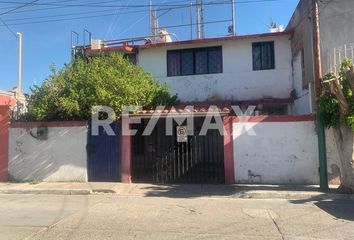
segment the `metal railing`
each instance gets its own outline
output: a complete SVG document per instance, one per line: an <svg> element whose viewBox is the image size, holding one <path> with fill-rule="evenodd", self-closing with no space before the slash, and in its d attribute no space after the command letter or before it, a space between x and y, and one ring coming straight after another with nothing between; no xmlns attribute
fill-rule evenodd
<svg viewBox="0 0 354 240"><path fill-rule="evenodd" d="M328 51L327 53L326 60L326 69L324 69L324 73L334 73L336 76L340 70L341 64L342 63L344 59L349 59L354 60L354 43L348 43L333 49L332 51Z"/></svg>

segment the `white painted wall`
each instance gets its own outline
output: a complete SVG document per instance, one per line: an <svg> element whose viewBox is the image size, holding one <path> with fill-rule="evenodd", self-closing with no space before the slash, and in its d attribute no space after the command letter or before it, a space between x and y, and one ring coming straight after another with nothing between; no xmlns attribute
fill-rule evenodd
<svg viewBox="0 0 354 240"><path fill-rule="evenodd" d="M145 71L151 72L156 80L162 83L166 83L173 94L177 94L181 101L186 102L199 101L203 101L207 100L211 101L230 100L235 101L261 99L265 97L284 98L288 98L292 89L291 44L288 34L279 36L258 38L252 39L211 43L186 44L182 45L156 47L139 50L138 61ZM223 73L217 74L167 77L167 50L203 47L208 46L222 46L223 62ZM252 42L259 42L262 41L275 41L275 70L253 71L252 56Z"/></svg>
<svg viewBox="0 0 354 240"><path fill-rule="evenodd" d="M257 183L280 184L319 184L318 144L315 129L315 125L313 121L306 121L304 122L261 122L233 123L233 135L235 183ZM260 175L262 178L256 177L250 178L248 173L249 169L255 175ZM251 128L256 135L252 136L247 133L252 133Z"/></svg>
<svg viewBox="0 0 354 240"><path fill-rule="evenodd" d="M295 115L305 115L310 114L312 113L310 99L309 89L305 89L304 90L302 81L303 75L302 77L301 51L299 51L297 55L293 59L293 78L294 90L296 91L297 97L294 102L292 113Z"/></svg>
<svg viewBox="0 0 354 240"><path fill-rule="evenodd" d="M336 141L334 133L334 131L331 127L330 129L326 129L325 133L326 137L327 160L328 178L329 184L340 184L340 177L342 169L342 168L340 160L339 150Z"/></svg>
<svg viewBox="0 0 354 240"><path fill-rule="evenodd" d="M10 180L19 181L31 181L35 180L53 182L58 182L62 181L69 182L87 182L87 159L86 154L87 132L87 126L81 127L48 127L48 140L38 140L30 135L31 131L36 135L36 128L31 129L21 128L10 128L9 137L9 172Z"/></svg>

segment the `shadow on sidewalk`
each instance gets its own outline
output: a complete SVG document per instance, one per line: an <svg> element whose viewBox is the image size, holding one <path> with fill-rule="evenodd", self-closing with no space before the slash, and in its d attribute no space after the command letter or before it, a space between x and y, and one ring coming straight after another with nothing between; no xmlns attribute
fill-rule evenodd
<svg viewBox="0 0 354 240"><path fill-rule="evenodd" d="M300 200L290 200L291 203L296 204L302 204L311 202L312 203L319 208L329 214L333 216L334 218L339 219L351 221L354 221L354 201L350 199L342 199L328 198L326 194L324 194L316 197Z"/></svg>
<svg viewBox="0 0 354 240"><path fill-rule="evenodd" d="M201 184L173 184L169 185L157 185L147 186L142 188L145 192L145 197L159 197L182 198L207 197L217 196L218 197L228 197L233 196L241 198L249 198L248 193L252 192L261 191L265 194L268 190L269 193L274 192L279 192L277 193L293 191L294 192L319 192L319 188L316 186L302 186L295 185L291 186L275 185L245 185L241 184L237 185L223 185Z"/></svg>

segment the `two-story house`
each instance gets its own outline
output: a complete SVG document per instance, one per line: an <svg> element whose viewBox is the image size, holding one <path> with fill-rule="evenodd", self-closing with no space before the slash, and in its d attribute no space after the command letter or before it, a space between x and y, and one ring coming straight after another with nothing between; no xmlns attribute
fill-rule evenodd
<svg viewBox="0 0 354 240"><path fill-rule="evenodd" d="M247 105L252 104L257 106L259 111L266 114L273 114L282 115L291 114L291 106L292 102L291 95L293 88L291 43L291 34L286 32L260 34L230 37L215 38L170 42L134 45L129 48L125 47L120 48L114 47L95 50L85 50L89 52L116 51L130 52L132 59L146 71L152 73L154 79L167 85L172 94L177 94L182 103L223 103Z"/></svg>
<svg viewBox="0 0 354 240"><path fill-rule="evenodd" d="M317 1L300 0L298 5L285 31L260 34L177 41L162 36L163 41L153 41L148 37L110 41L90 41L95 44L74 49L74 53L81 55L115 51L122 52L133 62L152 74L155 80L168 86L172 94L177 94L183 106L190 104L195 106L196 120L195 131L200 133L202 124L199 119L205 117L205 106L212 105L220 106L220 115L231 116L236 114L230 110L230 105L239 105L244 110L251 105L256 106L256 113L260 115L287 115L284 122L295 120L288 127L284 124L251 123L253 127L263 128L265 133L253 138L243 135L239 136L234 134L230 141L214 131L209 131L205 138L198 135L189 136L184 144L176 142L176 127L172 138L164 135L164 122L159 122L155 132L149 136L138 135L131 139L125 138L124 143L126 154L122 161L128 164L123 168L127 177L122 176L123 181L129 182L129 176L133 175L133 181L172 182L178 181L191 182L197 175L200 182L222 182L225 176L226 182L242 182L256 179L261 182L274 183L319 183L319 166L316 128L311 114L315 112L316 93L315 86L316 78L315 61L319 61L323 74L338 67L340 60L347 56L354 58L354 45L350 44L353 33L351 24L353 17L351 9L354 5L354 1L350 0L321 2ZM317 32L315 14L318 19L322 54L316 60L317 49L314 45ZM147 119L154 111L138 113ZM238 151L229 151L231 141ZM234 177L232 172L230 162L235 162ZM143 127L147 124L145 119L139 127ZM237 123L231 123L233 129L237 128ZM257 144L259 148L254 149L252 143ZM303 118L295 115L308 115ZM343 46L342 50L338 50L338 46ZM271 118L271 122L280 120ZM286 132L290 127L292 132ZM339 157L331 156L334 160Z"/></svg>

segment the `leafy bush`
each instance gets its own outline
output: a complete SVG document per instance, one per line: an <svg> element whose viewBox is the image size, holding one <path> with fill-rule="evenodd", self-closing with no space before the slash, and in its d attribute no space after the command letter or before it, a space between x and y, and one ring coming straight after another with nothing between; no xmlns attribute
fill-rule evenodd
<svg viewBox="0 0 354 240"><path fill-rule="evenodd" d="M115 54L95 56L86 58L76 58L70 63L65 65L62 70L57 70L55 66L51 66L51 75L39 86L36 85L31 88L31 94L28 101L28 110L27 119L38 120L88 120L91 115L91 107L97 105L102 105L110 107L115 111L118 118L121 114L123 105L132 105L153 107L159 105L173 105L178 101L176 96L171 96L166 86L156 83L150 74L143 71L143 69L131 63L120 54Z"/></svg>
<svg viewBox="0 0 354 240"><path fill-rule="evenodd" d="M353 92L350 85L349 80L353 81L353 76L354 70L353 64L351 60L345 59L341 66L340 72L338 77L331 73L326 75L323 80L322 93L318 100L319 111L323 114L324 122L327 127L333 127L337 128L341 125L342 121L349 127L354 130L354 101ZM339 84L334 84L330 82L338 80ZM337 95L335 94L337 91Z"/></svg>

